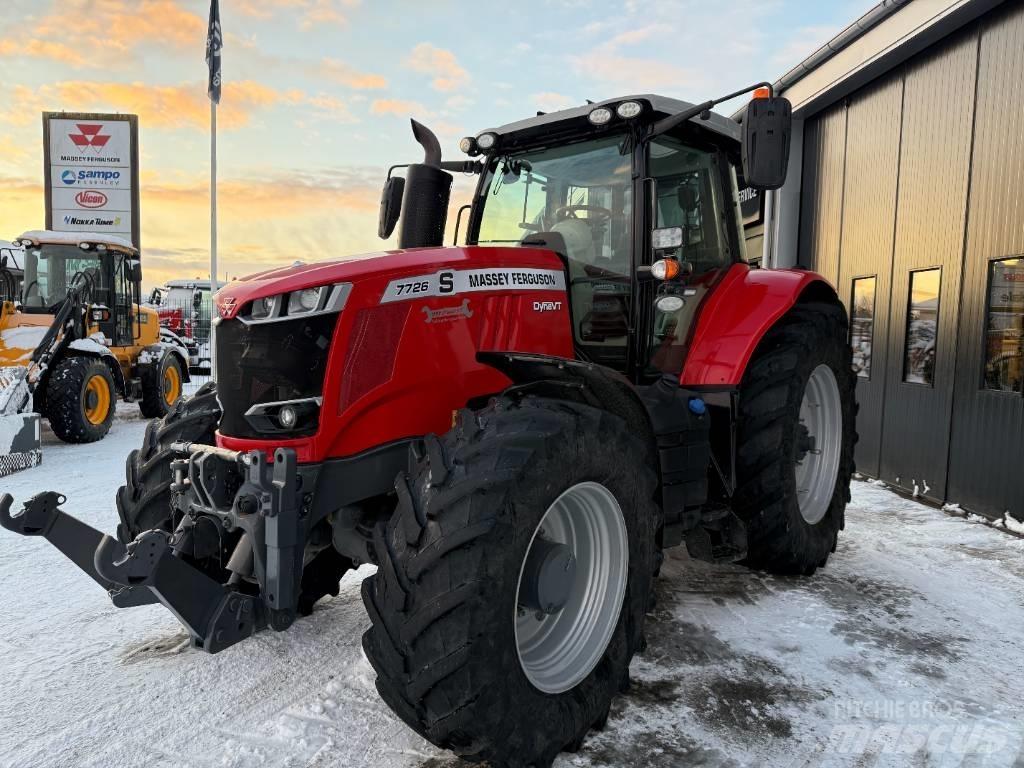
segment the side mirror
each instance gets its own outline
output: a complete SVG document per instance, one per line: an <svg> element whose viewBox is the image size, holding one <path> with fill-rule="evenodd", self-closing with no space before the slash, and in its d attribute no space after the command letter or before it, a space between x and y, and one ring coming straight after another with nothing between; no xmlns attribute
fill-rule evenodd
<svg viewBox="0 0 1024 768"><path fill-rule="evenodd" d="M755 189L770 190L777 189L783 185L786 179L789 156L792 118L790 101L782 97L754 98L747 106L743 127L742 157L743 175L747 184Z"/></svg>
<svg viewBox="0 0 1024 768"><path fill-rule="evenodd" d="M148 303L158 307L162 302L162 293L159 288L155 288L150 292Z"/></svg>
<svg viewBox="0 0 1024 768"><path fill-rule="evenodd" d="M129 264L129 277L132 282L141 284L142 278L142 273L141 262L135 261Z"/></svg>
<svg viewBox="0 0 1024 768"><path fill-rule="evenodd" d="M203 297L201 291L196 290L193 294L193 298L192 302L194 310L198 311L202 309Z"/></svg>
<svg viewBox="0 0 1024 768"><path fill-rule="evenodd" d="M405 178L395 176L387 179L383 188L380 205L378 229L378 234L381 239L388 239L393 232L400 216L405 185Z"/></svg>

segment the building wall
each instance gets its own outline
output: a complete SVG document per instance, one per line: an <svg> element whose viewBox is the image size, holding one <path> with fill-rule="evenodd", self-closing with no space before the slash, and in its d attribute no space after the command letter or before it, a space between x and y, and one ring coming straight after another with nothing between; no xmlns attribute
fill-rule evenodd
<svg viewBox="0 0 1024 768"><path fill-rule="evenodd" d="M1024 110L1016 85L1024 80L1024 6L1012 3L986 15L804 122L798 263L817 269L833 282L849 309L857 285L861 308L856 313L856 349L866 349L865 318L871 316L870 367L858 380L858 467L863 471L937 501L951 500L994 516L1009 511L1024 519L1024 399L1021 392L989 392L984 387L990 260L1024 253L1024 146L1020 136ZM865 301L868 285L874 288L873 305ZM937 298L925 289L937 285Z"/></svg>

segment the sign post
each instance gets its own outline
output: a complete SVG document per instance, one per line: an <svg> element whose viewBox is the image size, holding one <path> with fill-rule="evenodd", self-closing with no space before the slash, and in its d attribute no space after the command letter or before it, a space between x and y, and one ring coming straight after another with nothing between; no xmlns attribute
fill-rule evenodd
<svg viewBox="0 0 1024 768"><path fill-rule="evenodd" d="M72 232L93 232L123 236L140 249L138 120L136 115L113 114L44 112L43 119L46 228L53 231Z"/></svg>

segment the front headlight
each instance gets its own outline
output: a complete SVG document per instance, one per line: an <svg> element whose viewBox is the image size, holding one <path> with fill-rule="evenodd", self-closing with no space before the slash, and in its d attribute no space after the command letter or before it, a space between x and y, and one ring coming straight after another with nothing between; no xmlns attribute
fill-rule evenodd
<svg viewBox="0 0 1024 768"><path fill-rule="evenodd" d="M321 298L325 291L325 287L319 287L294 291L289 295L288 312L289 315L306 313L314 311L320 307L321 302Z"/></svg>
<svg viewBox="0 0 1024 768"><path fill-rule="evenodd" d="M337 283L278 294L253 300L238 316L241 321L248 324L274 322L299 316L303 317L342 311L352 288L352 283Z"/></svg>

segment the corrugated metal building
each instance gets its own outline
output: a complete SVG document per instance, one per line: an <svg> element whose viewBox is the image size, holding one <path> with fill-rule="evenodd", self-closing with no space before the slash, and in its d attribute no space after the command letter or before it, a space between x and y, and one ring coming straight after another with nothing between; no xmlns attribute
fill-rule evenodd
<svg viewBox="0 0 1024 768"><path fill-rule="evenodd" d="M824 273L850 308L859 400L857 470L936 501L948 501L990 516L1024 518L1024 97L1024 3L992 0L886 0L781 79L776 86L794 105L794 141L786 187L765 197L760 217L754 209L748 230L749 251L763 251L766 266L804 266Z"/></svg>

